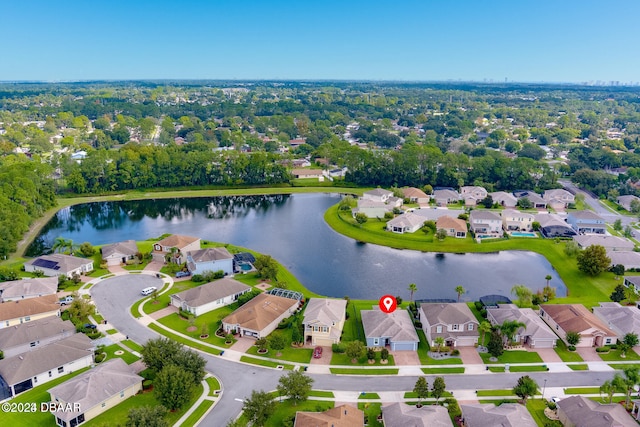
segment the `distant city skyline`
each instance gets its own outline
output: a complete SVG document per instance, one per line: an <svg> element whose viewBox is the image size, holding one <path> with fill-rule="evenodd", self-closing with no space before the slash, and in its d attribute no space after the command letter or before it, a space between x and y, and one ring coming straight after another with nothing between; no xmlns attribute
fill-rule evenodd
<svg viewBox="0 0 640 427"><path fill-rule="evenodd" d="M298 2L279 0L210 1L188 0L180 3L158 0L113 1L97 4L67 0L55 2L35 0L28 2L7 2L0 17L0 38L4 41L0 66L0 81L171 80L359 80L413 82L494 82L569 83L603 85L637 85L640 80L639 32L635 21L640 14L640 2L632 0L614 0L607 3L591 0L558 2L546 0L518 2L495 0L491 2L465 1L450 2L418 1L387 2L354 0L350 1Z"/></svg>

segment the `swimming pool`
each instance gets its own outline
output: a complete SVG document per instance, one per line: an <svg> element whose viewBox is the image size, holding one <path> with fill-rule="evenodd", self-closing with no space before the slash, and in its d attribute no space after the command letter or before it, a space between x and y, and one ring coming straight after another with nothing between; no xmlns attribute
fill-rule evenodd
<svg viewBox="0 0 640 427"><path fill-rule="evenodd" d="M517 232L517 231L511 233L511 236L518 237L537 237L537 234L532 232Z"/></svg>

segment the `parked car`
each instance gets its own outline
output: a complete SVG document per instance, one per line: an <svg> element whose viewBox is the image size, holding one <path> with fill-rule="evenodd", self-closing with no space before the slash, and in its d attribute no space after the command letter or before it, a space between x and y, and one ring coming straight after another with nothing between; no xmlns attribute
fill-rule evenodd
<svg viewBox="0 0 640 427"><path fill-rule="evenodd" d="M86 329L94 329L94 330L98 327L95 324L87 323L83 325L83 328Z"/></svg>
<svg viewBox="0 0 640 427"><path fill-rule="evenodd" d="M317 347L314 349L313 358L318 359L322 357L322 347Z"/></svg>
<svg viewBox="0 0 640 427"><path fill-rule="evenodd" d="M146 287L148 288L144 288L141 292L142 295L146 296L151 294L158 288L154 287Z"/></svg>
<svg viewBox="0 0 640 427"><path fill-rule="evenodd" d="M191 272L187 271L180 271L176 273L175 277L178 278L186 277L191 275Z"/></svg>
<svg viewBox="0 0 640 427"><path fill-rule="evenodd" d="M71 304L73 302L74 298L74 297L70 295L63 298L61 298L58 302L58 304L63 305Z"/></svg>

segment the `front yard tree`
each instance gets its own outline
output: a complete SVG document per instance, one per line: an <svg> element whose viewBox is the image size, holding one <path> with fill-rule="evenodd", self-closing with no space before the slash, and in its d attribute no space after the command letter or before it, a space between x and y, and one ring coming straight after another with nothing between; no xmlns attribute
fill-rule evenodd
<svg viewBox="0 0 640 427"><path fill-rule="evenodd" d="M179 409L188 402L193 391L195 385L192 374L180 367L175 365L167 365L159 372L154 381L154 390L159 402L171 410L175 410Z"/></svg>
<svg viewBox="0 0 640 427"><path fill-rule="evenodd" d="M183 348L173 355L169 363L176 365L183 369L193 376L193 383L199 383L204 379L205 373L204 366L205 368L206 363L205 359L196 352L188 348Z"/></svg>
<svg viewBox="0 0 640 427"><path fill-rule="evenodd" d="M410 292L410 301L413 302L413 300L414 292L418 289L416 284L415 283L411 283L408 287L408 289Z"/></svg>
<svg viewBox="0 0 640 427"><path fill-rule="evenodd" d="M94 255L95 253L95 248L89 242L85 242L80 245L79 250L80 254L86 257L90 257Z"/></svg>
<svg viewBox="0 0 640 427"><path fill-rule="evenodd" d="M511 289L511 293L517 296L518 300L518 306L522 308L531 307L532 303L533 295L532 291L525 285L521 284L517 284Z"/></svg>
<svg viewBox="0 0 640 427"><path fill-rule="evenodd" d="M146 366L157 373L161 371L167 361L171 359L173 355L181 351L182 345L176 341L161 337L160 338L149 340L142 348L141 352L143 361Z"/></svg>
<svg viewBox="0 0 640 427"><path fill-rule="evenodd" d="M126 427L169 427L169 423L164 418L167 411L165 407L161 405L156 406L150 406L136 407L129 410L127 418Z"/></svg>
<svg viewBox="0 0 640 427"><path fill-rule="evenodd" d="M524 323L513 320L505 320L499 327L501 333L502 333L505 345L510 344L513 342L515 336L520 328L525 328L526 326Z"/></svg>
<svg viewBox="0 0 640 427"><path fill-rule="evenodd" d="M485 336L487 332L491 332L492 328L492 325L487 321L482 321L479 326L479 330L482 334L482 340L480 341L480 345L484 345L485 340Z"/></svg>
<svg viewBox="0 0 640 427"><path fill-rule="evenodd" d="M572 331L568 331L566 334L566 340L569 345L576 346L581 340L581 336L578 332Z"/></svg>
<svg viewBox="0 0 640 427"><path fill-rule="evenodd" d="M620 302L624 300L625 298L625 288L623 285L619 284L614 288L614 290L610 296L610 299L615 302Z"/></svg>
<svg viewBox="0 0 640 427"><path fill-rule="evenodd" d="M364 344L360 341L357 340L347 343L345 352L352 361L354 363L363 356L365 349Z"/></svg>
<svg viewBox="0 0 640 427"><path fill-rule="evenodd" d="M429 391L428 383L425 377L419 377L414 387L413 391L418 399L418 405L421 405L422 400L428 398Z"/></svg>
<svg viewBox="0 0 640 427"><path fill-rule="evenodd" d="M635 333L627 333L624 337L622 342L630 347L632 347L637 346L639 343L639 339L637 334Z"/></svg>
<svg viewBox="0 0 640 427"><path fill-rule="evenodd" d="M519 378L517 383L513 390L514 394L518 396L523 400L523 404L526 405L527 398L533 395L537 392L538 386L534 380L528 376L524 376Z"/></svg>
<svg viewBox="0 0 640 427"><path fill-rule="evenodd" d="M436 337L434 340L434 342L437 348L437 352L439 353L442 346L444 345L445 341L444 337L443 337L439 336L441 337Z"/></svg>
<svg viewBox="0 0 640 427"><path fill-rule="evenodd" d="M284 338L281 334L273 334L269 339L269 347L277 352L277 356L281 355L280 351L284 349L286 344L286 342Z"/></svg>
<svg viewBox="0 0 640 427"><path fill-rule="evenodd" d="M355 218L356 222L361 226L368 221L368 217L363 213L356 213Z"/></svg>
<svg viewBox="0 0 640 427"><path fill-rule="evenodd" d="M583 272L592 276L595 276L606 270L611 265L611 259L607 256L605 248L600 245L592 245L578 253L577 257L578 269Z"/></svg>
<svg viewBox="0 0 640 427"><path fill-rule="evenodd" d="M623 369L624 376L622 379L622 383L618 382L618 385L622 385L625 391L626 395L625 406L628 407L630 402L631 394L634 390L634 387L640 383L640 374L638 366L630 366Z"/></svg>
<svg viewBox="0 0 640 427"><path fill-rule="evenodd" d="M601 395L607 395L609 402L607 403L611 404L612 402L613 395L617 392L617 388L613 381L611 380L607 380L599 387L599 391ZM620 377L620 375L616 373L616 376Z"/></svg>
<svg viewBox="0 0 640 427"><path fill-rule="evenodd" d="M487 349L490 355L496 358L503 354L504 349L503 346L503 340L501 334L496 330L492 330L489 341L487 345Z"/></svg>
<svg viewBox="0 0 640 427"><path fill-rule="evenodd" d="M446 239L447 235L447 233L445 229L441 228L436 231L435 237L436 237L438 241L443 241Z"/></svg>
<svg viewBox="0 0 640 427"><path fill-rule="evenodd" d="M277 389L280 395L289 397L289 399L293 401L295 407L298 402L306 401L311 390L314 380L300 371L292 371L280 377Z"/></svg>
<svg viewBox="0 0 640 427"><path fill-rule="evenodd" d="M278 265L276 261L269 255L261 255L256 258L254 265L260 277L265 280L276 280L277 275L278 271Z"/></svg>
<svg viewBox="0 0 640 427"><path fill-rule="evenodd" d="M439 399L444 393L446 389L446 384L443 377L438 376L434 380L434 381L431 394L436 399L436 403L437 403Z"/></svg>
<svg viewBox="0 0 640 427"><path fill-rule="evenodd" d="M257 391L253 390L249 398L244 401L243 410L250 422L255 426L263 426L271 415L272 415L275 409L275 403L270 394L261 390Z"/></svg>
<svg viewBox="0 0 640 427"><path fill-rule="evenodd" d="M623 226L620 218L619 218L615 220L613 226L614 230L619 232L623 230Z"/></svg>
<svg viewBox="0 0 640 427"><path fill-rule="evenodd" d="M461 295L465 293L466 291L466 290L462 285L458 285L457 287L456 285L455 291L457 294L457 301L460 302Z"/></svg>

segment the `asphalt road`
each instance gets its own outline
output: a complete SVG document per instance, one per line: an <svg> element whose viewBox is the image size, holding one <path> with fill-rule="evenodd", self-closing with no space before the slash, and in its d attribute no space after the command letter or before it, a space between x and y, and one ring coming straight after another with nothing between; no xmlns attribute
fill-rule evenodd
<svg viewBox="0 0 640 427"><path fill-rule="evenodd" d="M282 372L271 369L250 366L229 361L205 353L201 353L207 362L206 369L221 380L224 392L219 402L200 425L215 427L223 426L240 413L243 399L249 396L252 390L274 390ZM142 274L113 277L90 287L90 292L100 312L114 327L134 341L141 344L159 335L132 318L129 307L140 298L140 291L147 286L162 287L161 281L154 276ZM418 377L410 376L377 376L367 377L357 376L311 375L314 380L314 388L323 390L380 392L387 391L403 391L412 390ZM470 375L444 375L448 390L489 389L512 388L522 373L500 374ZM599 386L604 381L613 377L613 372L576 371L567 373L547 373L533 372L528 374L540 384L546 380L546 387L577 386ZM433 382L433 376L428 376L429 383Z"/></svg>

